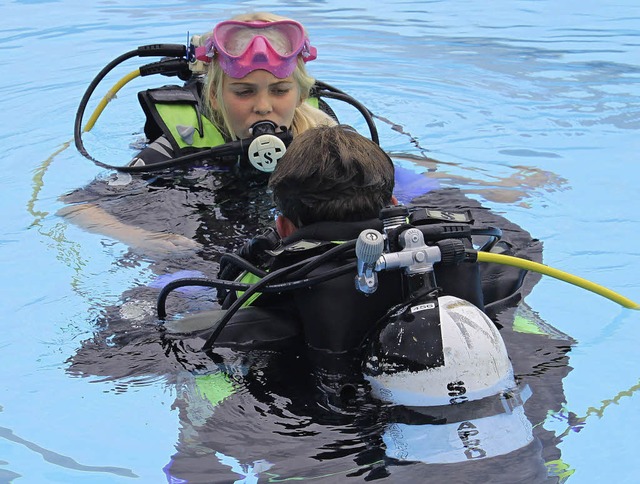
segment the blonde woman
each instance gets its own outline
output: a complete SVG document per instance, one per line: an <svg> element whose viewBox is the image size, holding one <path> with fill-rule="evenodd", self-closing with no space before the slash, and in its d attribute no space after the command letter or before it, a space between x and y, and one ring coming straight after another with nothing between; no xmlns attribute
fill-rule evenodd
<svg viewBox="0 0 640 484"><path fill-rule="evenodd" d="M269 13L252 13L218 23L211 33L203 36L195 55L206 67L205 79L195 78L183 86L169 86L140 93L139 97L147 117L145 132L152 142L130 162L130 166L151 165L248 137L256 122L270 121L277 131L290 130L295 136L313 127L336 124L332 117L307 102L314 82L304 66L316 57L316 49L311 46L306 31L298 22ZM139 187L133 188L132 181L137 179L126 173L116 173L105 183L99 181L65 196L63 200L70 204L57 212L68 220L88 230L112 237L146 253L160 254L195 249L201 245L194 240L199 232L223 232L229 229L215 229L215 219L227 219L232 215L207 217L214 221L202 228L202 207L216 211L212 193L200 193L201 202L193 213L180 207L196 196L187 196L184 190L145 190ZM232 174L242 171L256 171L250 165L238 163L238 154L212 160L226 170L232 165ZM267 177L257 179L266 188ZM214 191L218 183L212 183Z"/></svg>
<svg viewBox="0 0 640 484"><path fill-rule="evenodd" d="M310 43L304 27L296 21L269 13L254 13L237 16L217 24L210 34L203 36L203 44L196 49L196 58L207 66L205 85L200 96L197 82L190 87L195 99L190 106L160 102L161 109L157 109L158 99L166 101L168 94L166 89L153 90L145 111L157 120L162 135L156 139L132 161L131 165L151 164L161 162L183 154L252 136L252 126L259 122L270 121L278 131L291 130L294 136L316 126L337 124L330 116L306 102L315 81L306 71L306 63L316 58L316 49ZM189 118L194 116L194 101L206 114L195 122L188 123ZM180 97L185 95L187 88L181 88Z"/></svg>

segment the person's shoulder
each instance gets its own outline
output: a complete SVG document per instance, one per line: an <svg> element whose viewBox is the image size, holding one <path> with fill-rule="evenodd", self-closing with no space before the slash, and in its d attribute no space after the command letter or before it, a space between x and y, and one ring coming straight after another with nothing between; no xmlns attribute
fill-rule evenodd
<svg viewBox="0 0 640 484"><path fill-rule="evenodd" d="M150 143L143 149L129 162L129 166L138 166L151 165L173 159L175 157L175 153L170 141L165 135L162 135Z"/></svg>

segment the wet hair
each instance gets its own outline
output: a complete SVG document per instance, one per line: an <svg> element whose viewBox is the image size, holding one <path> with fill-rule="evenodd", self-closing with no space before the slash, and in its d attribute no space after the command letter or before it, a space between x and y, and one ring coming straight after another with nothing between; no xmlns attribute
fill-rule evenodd
<svg viewBox="0 0 640 484"><path fill-rule="evenodd" d="M378 217L379 211L391 202L394 186L394 168L391 159L376 143L361 135L348 125L315 127L297 136L278 163L269 180L269 187L272 191L275 204L282 214L299 227L320 221L360 221Z"/></svg>
<svg viewBox="0 0 640 484"><path fill-rule="evenodd" d="M295 111L291 128L294 136L316 126L336 123L330 117L318 109L312 107L305 102L309 98L311 89L315 83L315 79L309 75L302 57L298 56L297 65L292 76L298 88L300 104ZM223 135L227 139L237 139L228 119L227 110L223 98L223 91L224 81L227 77L215 57L208 68L204 92L207 113L209 118ZM255 13L243 14L232 17L232 20L272 22L291 19L268 12L257 12ZM212 99L217 99L218 110L213 108Z"/></svg>

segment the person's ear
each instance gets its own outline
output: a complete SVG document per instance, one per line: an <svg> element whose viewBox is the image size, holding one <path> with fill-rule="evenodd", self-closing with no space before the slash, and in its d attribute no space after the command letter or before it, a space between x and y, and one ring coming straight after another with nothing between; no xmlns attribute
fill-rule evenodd
<svg viewBox="0 0 640 484"><path fill-rule="evenodd" d="M217 98L218 97L212 96L210 99L211 108L215 111L219 111L219 106Z"/></svg>
<svg viewBox="0 0 640 484"><path fill-rule="evenodd" d="M399 203L396 197L394 196L396 195L392 195L391 198L391 204L395 206L397 206Z"/></svg>
<svg viewBox="0 0 640 484"><path fill-rule="evenodd" d="M293 234L297 229L295 225L291 220L286 217L282 215L278 215L276 219L276 229L280 237L284 238L289 236Z"/></svg>

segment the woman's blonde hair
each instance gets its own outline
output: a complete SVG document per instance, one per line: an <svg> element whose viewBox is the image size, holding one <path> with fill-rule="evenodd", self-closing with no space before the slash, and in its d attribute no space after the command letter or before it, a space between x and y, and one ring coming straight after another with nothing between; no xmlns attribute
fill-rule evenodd
<svg viewBox="0 0 640 484"><path fill-rule="evenodd" d="M309 97L311 89L315 82L314 78L310 76L304 62L300 56L297 61L297 65L292 75L298 87L300 95L299 100L301 104L296 108L291 128L294 136L316 126L325 125L332 125L337 123L331 117L320 110L309 105L306 101ZM204 93L208 117L226 138L234 140L237 138L228 119L227 110L223 100L223 85L226 75L215 58L210 62L207 74ZM268 12L256 12L234 16L231 20L236 20L249 22L254 21L271 22L291 19ZM217 109L213 108L213 99L217 100Z"/></svg>

